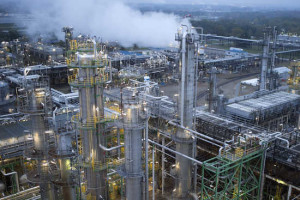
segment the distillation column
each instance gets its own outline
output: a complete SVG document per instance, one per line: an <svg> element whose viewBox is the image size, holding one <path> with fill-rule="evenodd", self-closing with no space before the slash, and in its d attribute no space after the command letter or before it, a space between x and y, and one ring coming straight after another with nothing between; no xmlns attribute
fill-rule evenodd
<svg viewBox="0 0 300 200"><path fill-rule="evenodd" d="M78 129L82 142L82 149L83 151L82 156L83 160L82 165L84 167L85 177L85 181L87 185L87 196L91 196L92 199L108 199L107 188L107 172L105 160L105 152L99 146L99 144L104 144L105 140L105 126L103 92L103 84L108 81L108 77L105 71L105 66L108 66L107 59L100 57L96 52L96 47L94 47L94 54L86 54L86 51L78 52L77 55L77 65L72 67L77 68L77 73L71 77L69 77L69 82L72 87L78 87L80 104L80 114L73 119L77 124Z"/></svg>
<svg viewBox="0 0 300 200"><path fill-rule="evenodd" d="M217 81L216 76L217 72L218 72L216 67L212 67L209 72L210 73L209 88L209 92L208 101L209 105L208 105L209 107L208 108L209 112L215 112L216 102L216 89Z"/></svg>
<svg viewBox="0 0 300 200"><path fill-rule="evenodd" d="M142 166L142 146L143 142L142 140L143 134L145 127L145 122L146 116L141 102L135 94L131 91L126 91L130 94L123 92L123 96L122 100L123 104L122 121L122 128L124 128L125 146L125 163L126 185L126 200L138 200L142 199L143 189L143 178L144 174Z"/></svg>
<svg viewBox="0 0 300 200"><path fill-rule="evenodd" d="M260 85L260 91L268 89L266 88L267 84L267 75L268 65L269 51L270 35L269 30L265 35L265 37L263 43L263 47L262 64L261 72Z"/></svg>
<svg viewBox="0 0 300 200"><path fill-rule="evenodd" d="M76 178L71 168L73 160L76 155L75 151L72 146L73 137L75 136L75 132L73 129L72 124L68 121L63 120L57 121L54 114L55 131L56 137L56 142L55 149L51 152L53 157L58 160L59 166L59 177L52 176L53 183L60 187L62 192L62 199L76 200L76 191L75 186L76 182Z"/></svg>
<svg viewBox="0 0 300 200"><path fill-rule="evenodd" d="M27 177L30 182L36 183L40 185L40 190L41 198L45 200L50 200L55 199L53 186L50 181L50 177L49 172L50 168L48 160L49 135L49 131L47 131L48 119L47 117L51 116L51 101L50 90L48 84L48 80L43 78L37 79L27 80L25 75L25 80L24 87L18 91L18 103L19 111L26 114L29 114L32 123L31 128L33 139L33 148L26 149L24 157L31 160L32 168L28 169Z"/></svg>
<svg viewBox="0 0 300 200"><path fill-rule="evenodd" d="M180 59L179 68L181 73L180 88L179 95L180 93L180 100L178 106L180 117L180 125L184 127L192 129L193 127L193 113L194 99L195 77L195 55L196 51L195 46L195 35L191 33L184 32L183 34L177 34L176 40L180 41L181 52ZM188 159L178 155L176 155L176 180L175 184L174 197L177 199L187 199L189 195L191 189L192 169L192 162ZM174 140L176 143L176 151L177 151L191 157L193 156L192 154L193 140L191 136L183 129L178 128Z"/></svg>

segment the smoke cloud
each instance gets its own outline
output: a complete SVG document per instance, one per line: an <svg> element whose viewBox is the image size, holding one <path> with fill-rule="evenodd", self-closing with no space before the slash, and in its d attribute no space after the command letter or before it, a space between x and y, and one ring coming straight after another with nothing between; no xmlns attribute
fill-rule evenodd
<svg viewBox="0 0 300 200"><path fill-rule="evenodd" d="M174 41L174 35L177 29L180 25L175 15L156 12L143 13L130 7L121 1L107 0L20 0L22 9L27 9L29 13L33 16L34 20L27 24L27 32L31 35L38 33L46 33L53 32L61 39L63 38L62 27L67 26L72 26L77 31L83 34L95 35L103 38L103 40L116 41L120 42L123 46L129 46L133 44L138 44L139 46L160 47L167 46L170 42Z"/></svg>

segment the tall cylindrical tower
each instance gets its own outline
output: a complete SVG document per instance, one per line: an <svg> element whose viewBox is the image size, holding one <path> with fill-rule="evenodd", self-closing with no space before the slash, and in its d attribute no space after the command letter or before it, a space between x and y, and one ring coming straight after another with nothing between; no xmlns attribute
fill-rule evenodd
<svg viewBox="0 0 300 200"><path fill-rule="evenodd" d="M50 200L54 199L54 195L53 186L50 181L50 173L49 175L50 168L48 154L49 141L49 137L50 131L48 131L48 119L51 115L52 109L52 104L51 99L50 90L47 78L42 77L35 79L27 79L26 75L24 75L24 80L23 87L18 90L18 106L19 112L29 114L32 124L31 128L33 139L33 146L26 149L24 153L24 157L31 161L26 163L27 169L27 176L29 181L39 184L40 188L41 198L46 200Z"/></svg>
<svg viewBox="0 0 300 200"><path fill-rule="evenodd" d="M267 76L268 68L269 50L270 36L270 32L268 29L265 35L263 43L263 47L262 64L261 69L260 86L260 91L268 89L267 88Z"/></svg>
<svg viewBox="0 0 300 200"><path fill-rule="evenodd" d="M193 116L195 81L195 66L196 44L195 46L196 36L193 34L188 32L184 32L177 35L176 40L180 42L181 51L180 58L179 69L181 73L181 79L179 84L180 86L179 90L180 98L178 106L179 113L180 119L180 126L187 128L193 128ZM190 160L179 155L176 155L176 180L175 184L174 197L177 199L187 199L191 188L192 176L192 164ZM191 157L193 156L192 153L193 140L190 134L186 130L179 128L176 133L174 140L176 143L176 151L177 151Z"/></svg>
<svg viewBox="0 0 300 200"><path fill-rule="evenodd" d="M105 140L105 124L106 120L104 116L103 85L110 80L105 68L109 66L108 60L104 56L98 55L95 41L91 41L89 46L77 50L77 56L75 62L70 65L73 70L73 75L69 77L69 84L74 87L78 88L80 104L80 113L72 118L77 125L77 129L80 135L82 146L82 160L81 164L84 169L84 183L86 183L86 195L94 199L108 199L107 188L107 174L105 158L105 152L99 146L99 144L104 144Z"/></svg>
<svg viewBox="0 0 300 200"><path fill-rule="evenodd" d="M127 90L123 90L122 97L122 109L121 126L124 130L125 144L125 166L124 171L126 175L125 177L126 181L126 199L130 200L137 199L142 199L143 189L143 180L144 172L142 167L143 135L145 127L146 115L142 102L139 98L135 91Z"/></svg>
<svg viewBox="0 0 300 200"><path fill-rule="evenodd" d="M76 200L76 189L75 187L78 182L77 170L75 170L74 161L76 155L76 149L72 146L72 141L75 141L75 132L72 125L69 121L56 119L55 114L53 118L55 129L55 148L50 150L50 154L53 158L57 160L59 168L56 173L54 173L51 179L56 186L61 188L61 195L62 199Z"/></svg>

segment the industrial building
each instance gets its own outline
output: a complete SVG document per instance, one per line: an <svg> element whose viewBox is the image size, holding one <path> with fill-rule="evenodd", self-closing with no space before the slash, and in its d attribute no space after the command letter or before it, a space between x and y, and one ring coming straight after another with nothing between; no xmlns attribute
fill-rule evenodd
<svg viewBox="0 0 300 200"><path fill-rule="evenodd" d="M166 199L199 199L203 200L244 199L280 199L295 200L300 198L300 101L298 77L299 63L293 62L291 71L283 71L275 66L275 52L269 53L270 37L263 40L264 50L262 55L246 53L240 49L232 48L229 56L222 50L206 47L200 34L183 25L174 37L178 44L177 49L150 50L146 53L118 51L113 48L106 48L106 44L93 37L86 36L74 37L73 28L67 27L63 28L66 42L65 50L43 44L24 45L24 51L28 50L28 56L14 56L15 62L6 64L1 70L0 95L1 114L0 120L0 200L38 199L49 200L75 200L79 199L96 200L121 199L133 200ZM231 86L225 90L227 84L238 82L257 75L257 87L243 96L226 94L234 89ZM246 69L254 71L234 77L234 74ZM222 82L218 80L223 73L229 77ZM34 65L24 65L30 56ZM206 105L198 103L202 97L206 97ZM172 95L168 95L172 89ZM223 92L219 91L222 86Z"/></svg>

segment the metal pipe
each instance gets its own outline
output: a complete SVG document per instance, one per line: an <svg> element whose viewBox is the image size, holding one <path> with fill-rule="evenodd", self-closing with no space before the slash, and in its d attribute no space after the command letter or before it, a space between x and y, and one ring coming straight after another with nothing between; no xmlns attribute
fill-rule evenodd
<svg viewBox="0 0 300 200"><path fill-rule="evenodd" d="M198 90L197 92L198 88L197 90L198 86L198 54L199 56L198 51L198 42L197 44L197 48L196 55L197 53L196 59L195 72L196 70L195 74L195 78L194 76L195 81L195 85L194 98L194 106L195 110L193 114L193 115L194 129L195 127L195 123L196 125L195 121L196 117L195 118L196 112L197 102Z"/></svg>
<svg viewBox="0 0 300 200"><path fill-rule="evenodd" d="M261 177L260 176L261 181L260 184L259 199L262 200L263 198L263 194L264 182L265 166L267 154L268 148L263 152L263 158L262 163L263 161L262 165L263 163L262 170L260 175Z"/></svg>
<svg viewBox="0 0 300 200"><path fill-rule="evenodd" d="M118 172L112 169L110 170L113 172L108 173L107 176L110 176L117 173Z"/></svg>
<svg viewBox="0 0 300 200"><path fill-rule="evenodd" d="M190 195L194 200L198 200L199 199L197 195L197 193L190 193Z"/></svg>
<svg viewBox="0 0 300 200"><path fill-rule="evenodd" d="M269 50L270 35L268 31L267 36L265 36L264 43L263 51L262 64L261 74L260 87L260 91L265 90L266 90L266 80L268 64Z"/></svg>
<svg viewBox="0 0 300 200"><path fill-rule="evenodd" d="M120 144L120 129L118 129L117 132L117 143L119 147ZM119 148L118 150L118 158L120 158L121 154L121 152Z"/></svg>
<svg viewBox="0 0 300 200"><path fill-rule="evenodd" d="M203 39L204 33L203 35L204 29L203 27L192 27L192 29L201 30L201 35L200 33L201 40L200 44L203 44Z"/></svg>
<svg viewBox="0 0 300 200"><path fill-rule="evenodd" d="M218 155L221 156L221 153L223 149L223 147L220 147L219 150Z"/></svg>
<svg viewBox="0 0 300 200"><path fill-rule="evenodd" d="M4 176L8 176L15 175L15 179L17 187L17 192L21 191L20 190L19 186L18 173L14 171L9 173L5 173L5 171L1 170L1 171Z"/></svg>
<svg viewBox="0 0 300 200"><path fill-rule="evenodd" d="M112 81L112 70L111 59L109 59L109 63L110 71L110 81Z"/></svg>
<svg viewBox="0 0 300 200"><path fill-rule="evenodd" d="M146 200L150 199L149 198L149 171L148 167L149 169L148 163L149 165L148 160L148 144L149 146L148 139L148 128L149 130L148 125L150 117L149 119L149 116L146 122L145 137L145 182L146 196Z"/></svg>
<svg viewBox="0 0 300 200"><path fill-rule="evenodd" d="M152 151L152 185L153 183L152 188L152 200L155 200L155 147L153 144Z"/></svg>
<svg viewBox="0 0 300 200"><path fill-rule="evenodd" d="M165 176L164 170L165 172L165 150L163 147L162 152L162 195L164 195L164 190L165 180L164 176ZM162 137L162 146L165 146L165 137Z"/></svg>
<svg viewBox="0 0 300 200"><path fill-rule="evenodd" d="M287 200L290 200L291 195L292 191L292 188L290 184L288 187L288 189Z"/></svg>
<svg viewBox="0 0 300 200"><path fill-rule="evenodd" d="M179 124L183 125L184 121L184 92L185 78L185 74L186 68L185 64L186 60L185 61L186 45L186 37L187 33L185 31L182 36L182 47L181 51L182 55L181 72L182 73L181 80L181 98L180 111L181 119L180 117L181 123Z"/></svg>
<svg viewBox="0 0 300 200"><path fill-rule="evenodd" d="M34 197L34 194L39 194L40 187L39 186L35 186L37 187L30 188L19 192L15 194L10 195L5 197L2 197L1 200L9 200L17 198L24 199L26 198L21 196L27 196L28 194L32 194ZM35 196L39 196L39 197L41 196L37 195Z"/></svg>
<svg viewBox="0 0 300 200"><path fill-rule="evenodd" d="M273 70L275 67L276 55L276 51L277 35L277 31L276 26L274 26L273 31L273 42L272 51L271 64L269 73L271 74L269 81L269 88L270 90L274 90L276 86L276 83L274 86L274 80L275 82L273 75Z"/></svg>
<svg viewBox="0 0 300 200"><path fill-rule="evenodd" d="M286 147L289 148L289 141L286 139L281 138L278 136L276 136L276 139L278 139L284 142L286 142L287 146L286 144Z"/></svg>
<svg viewBox="0 0 300 200"><path fill-rule="evenodd" d="M155 145L165 149L171 152L183 157L188 159L196 163L197 164L201 165L204 163L202 162L197 160L186 155L176 151L167 147L163 146L160 144L153 141L149 139L148 140L149 142Z"/></svg>
<svg viewBox="0 0 300 200"><path fill-rule="evenodd" d="M167 122L170 124L178 127L188 131L189 132L194 133L194 134L207 139L218 143L224 145L228 146L227 145L227 144L223 142L218 140L205 135L198 132L185 127L175 123L171 121Z"/></svg>
<svg viewBox="0 0 300 200"><path fill-rule="evenodd" d="M194 164L194 193L197 193L197 169L198 169L196 164L195 166ZM193 145L193 158L196 158L197 154L196 156L197 151L197 147L196 140L194 140Z"/></svg>
<svg viewBox="0 0 300 200"><path fill-rule="evenodd" d="M96 59L97 55L97 48L96 37L94 37L94 39L92 41L94 45L93 49L94 53L94 59Z"/></svg>
<svg viewBox="0 0 300 200"><path fill-rule="evenodd" d="M103 150L106 151L110 151L124 147L124 145L120 145L108 148L100 144L99 143L99 147Z"/></svg>

